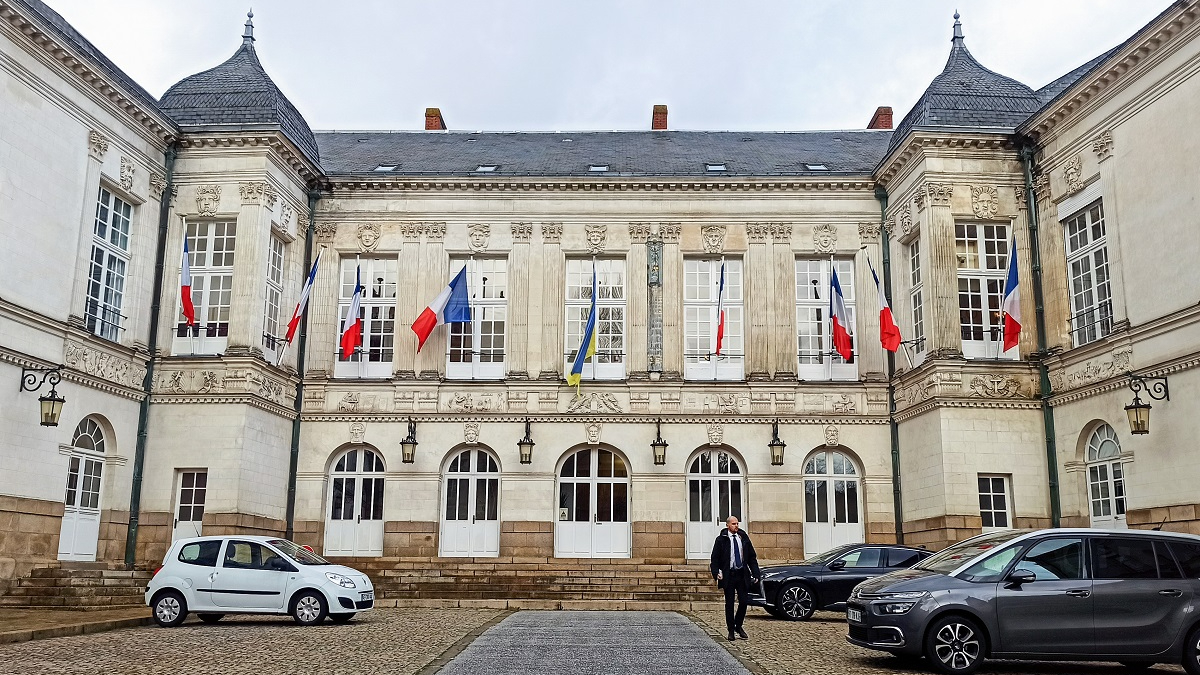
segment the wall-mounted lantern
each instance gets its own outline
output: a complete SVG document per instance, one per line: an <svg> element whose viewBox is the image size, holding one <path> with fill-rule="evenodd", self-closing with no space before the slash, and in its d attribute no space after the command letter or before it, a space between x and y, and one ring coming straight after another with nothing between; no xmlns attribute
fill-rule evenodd
<svg viewBox="0 0 1200 675"><path fill-rule="evenodd" d="M1134 393L1134 401L1125 407L1132 435L1141 435L1149 433L1150 412L1152 405L1141 401L1139 393L1144 392L1153 400L1169 400L1169 394L1166 377L1144 377L1130 373L1129 389Z"/></svg>
<svg viewBox="0 0 1200 675"><path fill-rule="evenodd" d="M415 462L415 453L418 442L415 435L416 424L411 418L408 421L408 435L401 441L402 451L402 462L410 464Z"/></svg>
<svg viewBox="0 0 1200 675"><path fill-rule="evenodd" d="M771 456L771 464L774 466L782 466L784 463L784 452L787 444L779 438L778 429L778 420L774 420L772 428L772 439L768 444Z"/></svg>
<svg viewBox="0 0 1200 675"><path fill-rule="evenodd" d="M61 365L49 369L33 368L22 368L20 391L38 392L48 382L52 388L47 395L39 397L40 409L40 426L57 426L65 399L57 394L56 386L61 380ZM41 374L40 381L38 376L39 372Z"/></svg>
<svg viewBox="0 0 1200 675"><path fill-rule="evenodd" d="M651 443L654 459L654 464L660 466L665 465L666 461L666 452L668 444L661 436L661 418L656 421L656 439Z"/></svg>
<svg viewBox="0 0 1200 675"><path fill-rule="evenodd" d="M532 454L535 443L531 437L530 421L527 417L525 420L525 435L518 443L521 464L531 464L532 460Z"/></svg>

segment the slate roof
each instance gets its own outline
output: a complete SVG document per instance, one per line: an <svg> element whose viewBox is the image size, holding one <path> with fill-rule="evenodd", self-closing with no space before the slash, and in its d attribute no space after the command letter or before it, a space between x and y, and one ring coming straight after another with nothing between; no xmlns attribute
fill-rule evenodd
<svg viewBox="0 0 1200 675"><path fill-rule="evenodd" d="M915 105L896 128L889 152L904 139L914 127L942 127L1014 128L1042 106L1044 101L1028 86L983 67L966 48L959 21L956 13L951 51L943 72L935 78Z"/></svg>
<svg viewBox="0 0 1200 675"><path fill-rule="evenodd" d="M181 127L222 127L229 129L270 127L279 129L310 161L319 166L319 151L311 130L302 116L266 73L255 52L249 20L242 46L225 62L213 68L185 78L168 89L161 98L160 105Z"/></svg>
<svg viewBox="0 0 1200 675"><path fill-rule="evenodd" d="M14 4L41 20L45 27L89 60L111 81L119 86L140 103L146 107L166 117L157 100L148 92L129 77L97 48L70 25L63 17L40 0L13 0Z"/></svg>
<svg viewBox="0 0 1200 675"><path fill-rule="evenodd" d="M326 175L372 173L380 165L397 165L391 175L485 175L475 172L480 165L498 166L492 176L786 176L869 175L884 153L891 136L891 131L852 130L848 131L768 132L649 131L609 132L317 132L316 137ZM727 171L709 172L705 163L723 163ZM607 165L608 172L590 172L590 165ZM808 169L804 163L825 165L827 170Z"/></svg>

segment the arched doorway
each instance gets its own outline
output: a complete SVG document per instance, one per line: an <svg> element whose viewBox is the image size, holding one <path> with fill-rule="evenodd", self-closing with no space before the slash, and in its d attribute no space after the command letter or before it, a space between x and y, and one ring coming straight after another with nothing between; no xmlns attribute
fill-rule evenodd
<svg viewBox="0 0 1200 675"><path fill-rule="evenodd" d="M555 556L560 557L629 557L631 550L631 528L629 520L629 475L626 462L622 456L611 450L599 447L587 447L567 453L558 470L558 503L555 533Z"/></svg>
<svg viewBox="0 0 1200 675"><path fill-rule="evenodd" d="M840 545L864 541L860 473L849 456L840 451L820 449L810 454L804 465L804 553L806 557L818 554Z"/></svg>
<svg viewBox="0 0 1200 675"><path fill-rule="evenodd" d="M1091 525L1098 528L1122 529L1126 528L1126 500L1123 464L1120 459L1121 449L1115 431L1110 425L1102 423L1093 430L1087 440L1087 470Z"/></svg>
<svg viewBox="0 0 1200 675"><path fill-rule="evenodd" d="M367 447L353 447L338 455L329 474L329 493L323 553L336 556L380 556L383 551L384 463L381 455L374 449Z"/></svg>
<svg viewBox="0 0 1200 675"><path fill-rule="evenodd" d="M710 557L715 537L724 526L727 518L732 515L745 525L745 494L744 475L739 460L725 449L704 449L693 456L688 465L687 485L688 489L688 521L686 527L686 542L687 558L692 559Z"/></svg>
<svg viewBox="0 0 1200 675"><path fill-rule="evenodd" d="M482 448L470 448L454 452L443 473L444 505L441 522L439 543L441 556L454 557L494 557L499 555L500 520L498 516L500 468L497 459L488 451Z"/></svg>
<svg viewBox="0 0 1200 675"><path fill-rule="evenodd" d="M72 561L94 561L96 557L99 528L103 470L106 442L104 431L95 419L89 417L83 419L74 431L69 455L64 502L64 511L61 524L58 559Z"/></svg>

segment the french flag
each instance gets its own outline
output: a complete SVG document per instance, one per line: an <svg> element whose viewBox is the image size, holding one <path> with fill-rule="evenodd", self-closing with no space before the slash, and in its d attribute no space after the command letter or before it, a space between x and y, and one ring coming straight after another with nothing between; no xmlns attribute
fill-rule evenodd
<svg viewBox="0 0 1200 675"><path fill-rule="evenodd" d="M848 313L845 304L842 290L835 268L831 263L830 269L831 289L831 303L830 312L832 320L832 336L834 349L847 364L853 362L853 343L849 327Z"/></svg>
<svg viewBox="0 0 1200 675"><path fill-rule="evenodd" d="M192 298L192 278L190 270L189 250L186 235L185 235L182 259L181 278L181 290L180 288L182 310L188 326L196 324L194 304Z"/></svg>
<svg viewBox="0 0 1200 675"><path fill-rule="evenodd" d="M1020 299L1018 280L1017 255L1015 236L1010 243L1009 261L1002 304L1001 309L1004 315L1003 330L1003 351L1007 351L1018 345L1021 328Z"/></svg>
<svg viewBox="0 0 1200 675"><path fill-rule="evenodd" d="M360 306L360 301L363 291L361 283L361 267L356 265L356 283L352 300L343 319L340 342L342 360L348 360L358 347L362 346L362 320L359 316Z"/></svg>
<svg viewBox="0 0 1200 675"><path fill-rule="evenodd" d="M723 300L725 285L725 264L722 260L720 271L720 275L718 295L718 305L717 309L718 315L718 324L717 328L715 354L719 356L721 353L725 328L725 311L723 307Z"/></svg>
<svg viewBox="0 0 1200 675"><path fill-rule="evenodd" d="M289 322L285 339L287 344L291 344L300 324L300 321L306 310L312 286L314 282L323 248L318 254L302 289L298 303L292 317Z"/></svg>
<svg viewBox="0 0 1200 675"><path fill-rule="evenodd" d="M466 277L466 266L464 266L448 285L437 295L433 301L417 318L411 327L418 338L418 353L436 326L449 323L469 323L471 319Z"/></svg>
<svg viewBox="0 0 1200 675"><path fill-rule="evenodd" d="M901 335L879 279L868 256L867 261L877 289L880 312L881 343L884 349L892 352L896 352L901 342Z"/></svg>

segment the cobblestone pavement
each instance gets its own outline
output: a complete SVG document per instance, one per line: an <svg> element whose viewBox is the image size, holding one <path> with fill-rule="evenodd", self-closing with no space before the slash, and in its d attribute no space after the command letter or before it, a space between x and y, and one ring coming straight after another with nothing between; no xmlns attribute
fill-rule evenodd
<svg viewBox="0 0 1200 675"><path fill-rule="evenodd" d="M758 608L751 608L744 625L750 640L725 643L724 606L713 602L712 610L694 612L695 616L708 626L712 634L737 654L747 657L769 675L834 675L896 675L914 673L931 674L921 661L906 660L851 645L845 641L847 629L843 614L831 612L818 612L812 621L796 622L774 619ZM979 672L990 675L1127 675L1130 671L1117 663L1077 663L990 661L985 663ZM1183 673L1181 666L1157 665L1149 673Z"/></svg>
<svg viewBox="0 0 1200 675"><path fill-rule="evenodd" d="M689 619L674 612L656 611L522 611L508 617L485 632L440 671L438 675L524 675L528 673L543 675L617 675L651 673L658 675L749 675L746 669L727 651L719 646Z"/></svg>
<svg viewBox="0 0 1200 675"><path fill-rule="evenodd" d="M365 613L347 625L297 626L287 617L227 617L215 625L206 625L192 618L179 628L165 629L155 626L79 636L46 639L10 645L0 645L0 674L45 675L113 673L148 675L221 675L238 672L368 675L377 673L412 675L460 639L502 613L498 610L448 609L380 609Z"/></svg>

